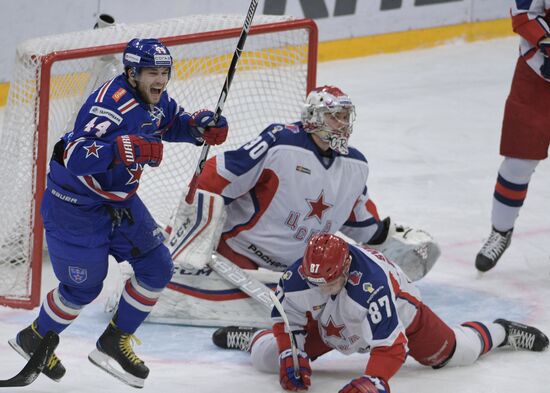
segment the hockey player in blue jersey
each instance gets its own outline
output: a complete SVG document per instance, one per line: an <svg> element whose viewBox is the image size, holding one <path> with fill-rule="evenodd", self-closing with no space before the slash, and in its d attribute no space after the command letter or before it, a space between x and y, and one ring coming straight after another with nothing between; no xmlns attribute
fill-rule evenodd
<svg viewBox="0 0 550 393"><path fill-rule="evenodd" d="M273 329L256 331L248 347L254 368L266 372L279 372L281 386L286 390L307 390L311 383L312 370L309 362L332 350L346 354L370 352L363 374L345 384L339 393L390 393L389 380L401 368L408 354L421 364L435 368L469 365L482 355L499 346L511 346L516 349L543 351L548 347L549 341L545 334L535 328L500 318L492 322L467 322L452 328L440 319L421 299L420 292L399 267L376 250L354 246L333 234L317 234L310 239L303 256L284 273L277 289L277 294L296 340L299 375L295 375L289 334L279 311L275 307L272 313ZM217 335L227 334L229 328L223 328L214 333L214 342L219 343Z"/></svg>
<svg viewBox="0 0 550 393"><path fill-rule="evenodd" d="M200 110L192 114L181 109L165 90L171 76L173 60L168 48L156 39L132 39L123 53L124 72L105 83L90 95L78 113L73 130L63 136L54 149L41 209L52 266L60 282L58 287L49 292L41 307L38 318L28 327L20 332L10 343L22 356L29 358L47 331L62 332L100 292L107 273L109 254L119 261L129 261L135 274L127 280L117 311L97 343L97 349L89 354L90 361L131 385L141 388L150 371L132 349L134 333L149 313L172 275L173 265L169 252L163 244L162 232L137 194L141 174L145 166L156 167L162 163L163 141L216 145L225 141L228 130L227 121L222 115L214 125L212 111ZM54 354L42 372L58 382L65 373L65 368ZM123 373L109 365L111 358L123 368Z"/></svg>

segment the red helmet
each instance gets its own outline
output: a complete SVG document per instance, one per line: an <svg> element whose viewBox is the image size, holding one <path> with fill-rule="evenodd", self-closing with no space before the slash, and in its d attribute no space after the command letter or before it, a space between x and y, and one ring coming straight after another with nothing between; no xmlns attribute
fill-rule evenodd
<svg viewBox="0 0 550 393"><path fill-rule="evenodd" d="M347 271L350 262L349 253L349 248L347 242L337 236L330 234L315 234L309 241L305 251L302 263L303 270L306 277L311 283L318 285L325 284L339 277Z"/></svg>

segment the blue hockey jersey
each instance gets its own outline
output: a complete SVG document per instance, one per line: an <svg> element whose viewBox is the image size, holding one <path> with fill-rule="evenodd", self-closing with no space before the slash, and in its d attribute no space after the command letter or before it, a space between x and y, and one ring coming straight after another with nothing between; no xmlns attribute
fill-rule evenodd
<svg viewBox="0 0 550 393"><path fill-rule="evenodd" d="M151 105L144 102L123 74L108 81L90 95L78 113L73 130L65 134L53 153L55 158L50 161L50 172L48 176L48 189L55 196L66 201L82 205L98 203L111 203L122 205L137 192L144 164L136 163L130 166L115 162L116 154L116 140L118 136L127 135L156 136L165 141L186 142L198 145L202 144L191 134L191 127L187 124L191 115L183 110L165 91L157 105Z"/></svg>

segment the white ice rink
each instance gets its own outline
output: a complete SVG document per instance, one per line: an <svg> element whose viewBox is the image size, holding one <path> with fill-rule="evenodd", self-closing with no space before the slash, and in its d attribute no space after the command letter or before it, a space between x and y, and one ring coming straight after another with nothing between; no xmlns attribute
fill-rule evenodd
<svg viewBox="0 0 550 393"><path fill-rule="evenodd" d="M371 170L369 189L382 216L390 215L397 221L426 229L440 241L442 254L434 269L419 284L426 302L450 324L467 320L492 320L502 317L519 320L536 326L550 335L550 169L548 161L542 162L533 177L526 202L517 221L512 245L496 268L479 278L474 266L474 257L490 231L490 211L497 170L501 160L498 150L502 113L517 55L517 38L509 38L469 44L459 43L438 48L319 64L318 84L336 84L349 94L357 107L357 120L351 142L367 155ZM152 370L142 392L255 393L281 392L277 376L257 373L250 365L248 353L218 350L209 338L214 329L145 324L136 332L143 343L135 349ZM550 392L550 352L538 353L497 350L469 367L434 370L421 366L410 358L390 382L392 393L454 393L477 392L485 393ZM62 382L56 383L41 375L31 386L18 390L37 392L131 392L136 391L89 364L87 356L109 320L102 310L109 288L108 284L100 298L86 309L75 323L63 333L57 353L68 370ZM336 392L351 379L362 374L368 355L343 356L331 353L313 363L312 393ZM0 378L8 378L19 370L25 363L6 342L36 317L37 312L0 308ZM46 266L44 291L55 286L50 267Z"/></svg>

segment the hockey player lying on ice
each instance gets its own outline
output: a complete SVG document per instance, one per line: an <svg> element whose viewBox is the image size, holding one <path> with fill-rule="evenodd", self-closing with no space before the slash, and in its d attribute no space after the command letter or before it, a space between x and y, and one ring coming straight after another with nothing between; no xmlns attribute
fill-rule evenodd
<svg viewBox="0 0 550 393"><path fill-rule="evenodd" d="M368 192L367 181L370 169L363 153L348 145L355 117L355 108L349 97L337 87L323 86L315 89L307 96L300 121L290 124L271 124L255 139L236 150L224 152L208 160L199 180L199 188L222 196L227 214L217 252L243 269L264 269L281 272L302 255L309 238L317 232L332 233L340 231L358 243L370 245L385 253L405 271L411 279L418 280L430 270L441 252L431 236L423 231L397 226L388 218L380 220ZM252 326L269 326L269 315L244 294L207 268L193 271L179 266L178 261L185 263L185 259L177 259L175 274L152 313L150 320L207 325L246 324ZM258 278L276 285L280 275L270 275L264 271L258 272Z"/></svg>
<svg viewBox="0 0 550 393"><path fill-rule="evenodd" d="M351 245L335 235L319 234L311 238L303 255L282 275L276 294L288 319L291 332L296 337L299 368L299 377L295 377L289 333L278 310L274 308L272 313L273 329L256 331L248 348L253 366L262 372L279 373L281 387L287 390L306 390L312 382L311 361L334 349L344 354L371 352L364 373L343 386L339 393L390 393L390 377L400 369L408 354L421 364L437 369L446 366L462 366L471 364L479 357L498 347L509 346L515 349L542 351L548 347L548 338L538 329L500 318L492 322L467 322L452 328L442 321L421 299L419 291L403 273L401 269L376 250ZM214 334L214 343L223 347L226 342L226 335L235 328L220 328ZM247 329L242 332L248 334L252 331Z"/></svg>

